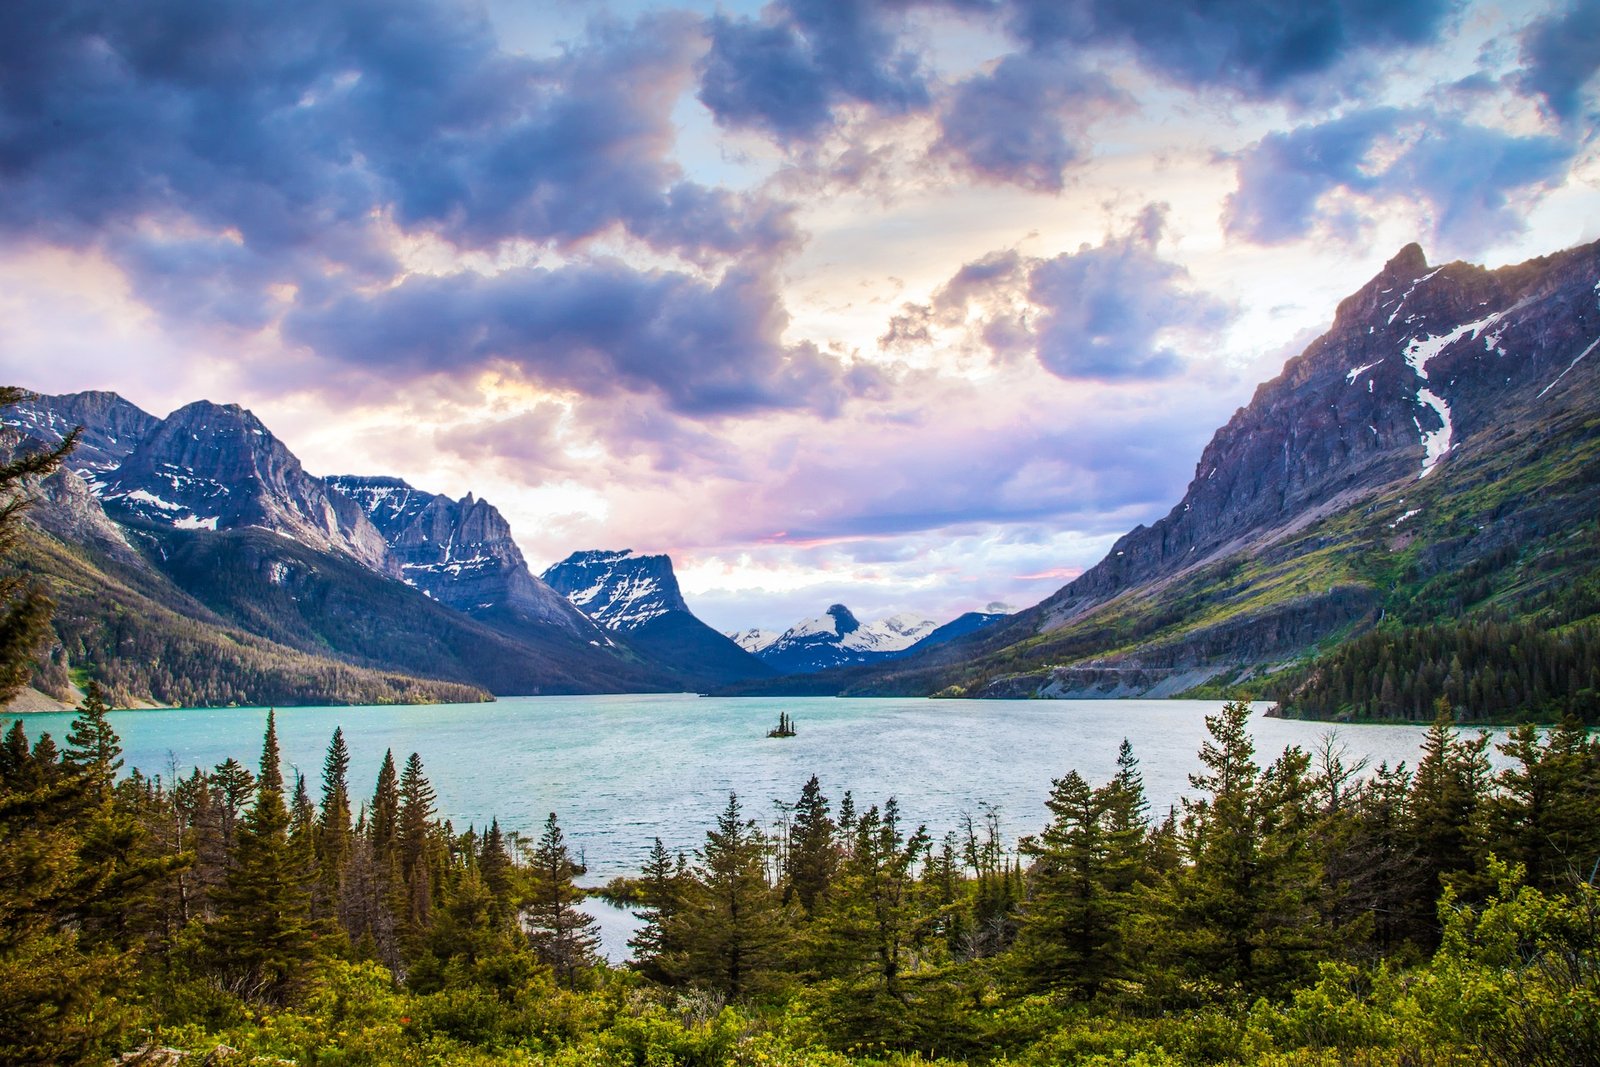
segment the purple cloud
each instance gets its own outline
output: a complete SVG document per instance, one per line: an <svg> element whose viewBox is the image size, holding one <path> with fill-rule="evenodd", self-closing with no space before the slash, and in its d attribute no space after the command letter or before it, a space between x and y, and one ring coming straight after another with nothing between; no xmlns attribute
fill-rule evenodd
<svg viewBox="0 0 1600 1067"><path fill-rule="evenodd" d="M508 238L575 244L615 229L688 259L769 254L791 246L797 235L786 208L756 196L707 188L688 181L672 158L674 100L688 88L701 41L699 20L683 14L650 15L631 25L608 25L554 58L537 60L503 51L484 13L440 0L289 0L274 4L161 0L132 5L67 0L24 3L8 17L0 98L0 231L78 246L105 244L132 269L185 274L184 256L231 258L223 276L258 285L238 271L244 256L196 244L193 231L230 235L275 282L302 282L311 269L352 271L369 279L393 273L379 220L438 235L462 248L492 248ZM154 245L180 232L165 252Z"/></svg>
<svg viewBox="0 0 1600 1067"><path fill-rule="evenodd" d="M1237 156L1239 187L1226 203L1224 222L1227 233L1268 245L1300 238L1320 229L1347 239L1360 230L1359 218L1337 205L1329 195L1340 191L1373 201L1406 200L1425 206L1437 242L1468 253L1522 229L1522 218L1510 205L1514 194L1534 192L1563 178L1574 156L1576 145L1542 135L1518 136L1421 109L1375 108L1269 135Z"/></svg>
<svg viewBox="0 0 1600 1067"><path fill-rule="evenodd" d="M768 277L735 269L715 285L679 271L639 271L617 262L557 269L526 268L489 276L465 273L445 277L415 276L377 294L343 293L322 304L297 308L284 320L285 337L328 358L377 373L406 375L471 374L494 366L508 367L538 382L602 396L622 390L655 394L674 410L689 415L716 415L772 408L808 408L821 415L833 415L846 397L873 390L878 377L866 369L847 370L809 345L785 346L778 339L788 319Z"/></svg>
<svg viewBox="0 0 1600 1067"><path fill-rule="evenodd" d="M1231 317L1231 310L1219 300L1188 287L1188 272L1177 264L1161 258L1156 250L1164 224L1165 207L1149 205L1127 234L1047 260L1034 267L1030 276L1030 297L1043 310L1036 331L1037 356L1043 366L1062 378L1087 378L1111 381L1168 377L1182 367L1182 357L1166 343L1171 331L1208 335L1221 329Z"/></svg>
<svg viewBox="0 0 1600 1067"><path fill-rule="evenodd" d="M1083 69L1069 56L1030 53L1005 56L991 72L977 75L958 85L940 118L941 135L936 149L953 154L969 170L980 177L1040 191L1058 192L1063 188L1065 170L1088 155L1087 128L1097 119L1128 106L1131 101L1098 72Z"/></svg>
<svg viewBox="0 0 1600 1067"><path fill-rule="evenodd" d="M1526 66L1520 80L1525 90L1542 98L1550 112L1565 122L1579 119L1584 108L1584 93L1600 69L1600 3L1595 0L1572 0L1564 10L1533 22L1522 35L1521 56Z"/></svg>
<svg viewBox="0 0 1600 1067"><path fill-rule="evenodd" d="M1091 45L1121 47L1131 51L1149 71L1186 87L1222 87L1256 98L1275 97L1316 76L1328 73L1343 60L1357 53L1420 46L1435 39L1456 7L1455 0L1396 0L1390 4L1361 0L1219 0L1204 4L1170 0L1130 3L1125 0L1003 0L999 5L1014 36L1036 49Z"/></svg>
<svg viewBox="0 0 1600 1067"><path fill-rule="evenodd" d="M831 126L834 107L847 102L867 104L884 113L898 114L924 109L931 99L919 56L901 47L889 18L895 8L869 0L781 0L768 6L761 19L715 17L707 23L712 45L702 63L699 98L723 126L762 129L784 144L812 140Z"/></svg>

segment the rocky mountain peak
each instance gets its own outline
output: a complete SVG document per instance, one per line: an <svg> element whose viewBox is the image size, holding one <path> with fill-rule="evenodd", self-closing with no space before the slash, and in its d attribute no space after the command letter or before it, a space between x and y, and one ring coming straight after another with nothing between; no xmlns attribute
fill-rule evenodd
<svg viewBox="0 0 1600 1067"><path fill-rule="evenodd" d="M331 492L365 513L384 538L403 579L439 602L471 614L495 612L558 626L571 633L594 630L563 598L533 576L502 512L470 492L458 500L416 489L400 478L338 474L325 480Z"/></svg>
<svg viewBox="0 0 1600 1067"><path fill-rule="evenodd" d="M155 425L116 467L101 474L98 486L103 501L121 517L170 528L219 530L258 527L282 533L315 547L341 552L382 573L393 573L384 539L359 508L325 490L321 481L307 474L299 461L252 413L238 405L197 401L179 409Z"/></svg>
<svg viewBox="0 0 1600 1067"><path fill-rule="evenodd" d="M4 422L49 445L57 444L76 427L84 428L77 446L67 460L67 466L92 483L106 471L119 465L161 421L112 391L87 391L73 394L36 396L19 404L4 415Z"/></svg>
<svg viewBox="0 0 1600 1067"><path fill-rule="evenodd" d="M682 596L669 556L663 555L638 555L629 550L585 550L573 553L544 572L542 579L591 619L612 630L632 630L671 612L691 613Z"/></svg>
<svg viewBox="0 0 1600 1067"><path fill-rule="evenodd" d="M843 636L855 632L861 628L861 623L846 605L836 603L827 607L826 614L834 620L836 634Z"/></svg>
<svg viewBox="0 0 1600 1067"><path fill-rule="evenodd" d="M1407 245L1373 280L1342 302L1333 327L1288 364L1221 428L1207 445L1183 500L1152 526L1139 526L1117 541L1108 557L1043 603L1043 629L1052 629L1133 586L1165 578L1255 542L1270 541L1396 481L1427 477L1474 436L1499 424L1508 407L1529 403L1579 358L1600 333L1595 286L1600 277L1600 242L1494 271L1459 262L1431 269L1419 246Z"/></svg>

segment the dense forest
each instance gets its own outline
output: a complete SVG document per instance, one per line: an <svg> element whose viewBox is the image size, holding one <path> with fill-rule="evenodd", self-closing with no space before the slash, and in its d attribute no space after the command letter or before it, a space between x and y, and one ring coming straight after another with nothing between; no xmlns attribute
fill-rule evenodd
<svg viewBox="0 0 1600 1067"><path fill-rule="evenodd" d="M1310 718L1427 719L1439 702L1470 709L1476 720L1501 723L1525 719L1549 722L1571 713L1590 725L1600 721L1600 625L1588 623L1553 629L1533 620L1491 619L1373 631L1350 640L1278 683L1286 693L1283 703L1288 712Z"/></svg>
<svg viewBox="0 0 1600 1067"><path fill-rule="evenodd" d="M318 792L281 774L272 717L255 771L233 760L168 781L122 770L119 743L94 692L61 743L13 722L0 743L0 983L0 1060L9 1063L102 1063L142 1049L149 1061L334 1064L742 1064L954 1061L1111 1064L1592 1064L1600 1061L1599 745L1574 721L1548 732L1522 726L1502 745L1510 763L1492 775L1484 735L1464 736L1442 715L1429 731L1418 766L1365 768L1331 739L1311 754L1292 747L1263 767L1253 750L1244 703L1210 716L1190 801L1156 818L1148 809L1136 757L1125 742L1114 778L1094 785L1071 770L1053 784L1044 831L1008 849L991 819L937 837L902 822L893 799L865 806L845 792L835 804L812 777L778 825L761 826L732 794L692 856L654 845L626 889L644 919L629 966L604 965L556 814L536 837L441 822L421 758L386 759L370 794L354 791L342 732L333 732Z"/></svg>

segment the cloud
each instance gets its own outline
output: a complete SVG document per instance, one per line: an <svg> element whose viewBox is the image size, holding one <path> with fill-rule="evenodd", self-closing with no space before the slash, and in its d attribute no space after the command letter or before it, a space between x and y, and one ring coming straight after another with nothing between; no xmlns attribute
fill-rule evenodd
<svg viewBox="0 0 1600 1067"><path fill-rule="evenodd" d="M1000 250L968 263L934 293L929 304L906 303L879 342L886 350L934 344L936 330L964 330L966 344L980 343L1000 365L1030 352L1044 369L1061 379L1110 383L1171 377L1181 371L1186 362L1173 346L1180 338L1195 340L1212 337L1231 321L1233 308L1191 285L1188 270L1158 254L1167 207L1148 204L1125 233L1046 259L1024 257L1015 250Z"/></svg>
<svg viewBox="0 0 1600 1067"><path fill-rule="evenodd" d="M1239 187L1226 202L1223 225L1229 234L1264 244L1282 243L1321 232L1347 240L1358 235L1376 205L1393 202L1418 204L1434 240L1452 250L1469 254L1523 228L1524 222L1515 200L1537 195L1564 177L1577 149L1562 139L1539 135L1518 136L1424 109L1373 108L1267 136L1238 155Z"/></svg>
<svg viewBox="0 0 1600 1067"><path fill-rule="evenodd" d="M1232 314L1223 302L1188 287L1189 273L1177 264L1161 258L1156 250L1164 224L1165 207L1150 205L1127 234L1042 262L1030 274L1030 296L1043 311L1036 331L1039 362L1058 376L1112 381L1167 377L1179 371L1183 358L1169 345L1175 334L1210 335L1224 327Z"/></svg>
<svg viewBox="0 0 1600 1067"><path fill-rule="evenodd" d="M934 150L951 154L976 176L1039 191L1058 192L1063 188L1065 171L1088 156L1087 128L1098 119L1131 106L1131 101L1098 72L1084 69L1069 56L1028 53L1004 56L989 72L977 74L956 86L940 117L941 134Z"/></svg>
<svg viewBox="0 0 1600 1067"><path fill-rule="evenodd" d="M1579 120L1584 107L1584 93L1600 70L1600 3L1595 0L1571 0L1564 10L1536 20L1524 32L1521 39L1521 55L1526 67L1520 79L1523 89L1542 98L1551 113L1563 121Z"/></svg>
<svg viewBox="0 0 1600 1067"><path fill-rule="evenodd" d="M634 24L600 24L581 42L552 57L536 59L504 51L482 10L439 0L287 0L272 4L159 0L133 5L66 0L24 4L8 18L0 102L0 233L78 247L105 245L133 271L176 279L205 275L219 257L229 260L214 277L259 290L269 283L308 284L331 270L370 282L393 274L388 227L436 235L461 248L492 250L510 239L573 245L616 231L689 260L776 254L798 239L787 208L759 196L698 186L673 161L673 104L690 87L694 62L704 46L699 20L682 13L646 15ZM251 319L249 309L229 306L222 317Z"/></svg>
<svg viewBox="0 0 1600 1067"><path fill-rule="evenodd" d="M491 369L506 369L543 385L598 396L630 391L654 394L679 413L712 416L769 408L805 408L824 417L834 414L847 397L871 392L881 380L869 367L848 368L806 344L786 346L779 340L788 318L767 276L733 270L714 284L684 272L638 270L612 260L555 269L523 268L488 276L466 272L443 277L415 276L377 294L344 293L319 305L296 308L284 321L285 337L335 361L379 375L469 375Z"/></svg>
<svg viewBox="0 0 1600 1067"><path fill-rule="evenodd" d="M866 0L781 0L768 6L760 19L718 15L709 21L710 49L701 64L699 98L724 127L760 129L785 145L814 140L831 126L835 108L848 102L868 105L883 113L900 114L925 108L931 98L919 56L901 47L888 16L893 7Z"/></svg>
<svg viewBox="0 0 1600 1067"><path fill-rule="evenodd" d="M1314 76L1329 74L1344 61L1360 54L1420 46L1435 40L1457 6L1455 0L1396 0L1390 4L1362 0L1220 0L1202 5L1180 0L1148 0L1139 4L1118 0L1011 0L1000 4L1012 33L1034 50L1081 46L1120 47L1132 52L1151 73L1191 88L1222 87L1254 98L1269 98L1296 91Z"/></svg>

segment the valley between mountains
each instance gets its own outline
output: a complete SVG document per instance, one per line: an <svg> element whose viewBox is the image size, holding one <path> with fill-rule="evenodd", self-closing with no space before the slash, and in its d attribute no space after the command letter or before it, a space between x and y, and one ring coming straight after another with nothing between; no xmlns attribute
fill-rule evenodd
<svg viewBox="0 0 1600 1067"><path fill-rule="evenodd" d="M108 391L34 397L2 413L9 450L48 449L83 427L65 467L39 485L22 551L23 568L57 599L53 638L18 709L70 706L94 678L122 705L324 704L480 700L507 694L691 691L736 694L938 695L991 698L1243 695L1274 697L1290 712L1331 717L1426 718L1441 699L1469 715L1577 713L1592 721L1600 707L1595 489L1600 483L1600 243L1492 271L1461 262L1435 266L1412 244L1338 307L1331 326L1219 429L1200 457L1186 494L1163 519L1127 532L1099 563L1040 603L1016 612L1002 605L947 621L903 616L863 621L840 603L781 632L718 633L693 615L666 556L607 549L579 551L535 575L504 516L487 500L435 495L389 475L313 475L251 412L200 400L159 419Z"/></svg>

